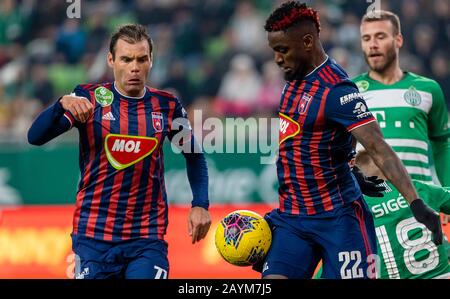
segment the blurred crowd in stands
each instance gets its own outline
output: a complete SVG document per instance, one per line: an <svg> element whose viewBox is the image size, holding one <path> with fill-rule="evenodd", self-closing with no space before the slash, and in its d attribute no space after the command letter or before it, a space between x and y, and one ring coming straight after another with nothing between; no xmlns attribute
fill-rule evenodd
<svg viewBox="0 0 450 299"><path fill-rule="evenodd" d="M76 84L91 82L104 82L112 79L112 74L108 68L106 62L110 34L120 24L137 22L146 25L155 44L153 68L151 72L149 85L175 92L188 110L202 109L204 116L271 116L275 114L284 82L281 74L274 62L272 51L267 45L263 24L273 8L284 1L266 0L107 0L98 1L80 0L81 8L81 18L68 18L66 12L72 1L56 0L0 0L0 138L24 143L27 130L37 113L63 95L71 92ZM401 62L403 69L431 77L440 83L450 107L449 41L450 33L450 2L446 0L407 0L397 1L379 0L382 8L392 10L400 16L405 43L401 53ZM306 2L319 10L322 26L321 37L325 50L344 67L351 77L367 70L360 48L359 21L372 1L360 0L318 0Z"/></svg>

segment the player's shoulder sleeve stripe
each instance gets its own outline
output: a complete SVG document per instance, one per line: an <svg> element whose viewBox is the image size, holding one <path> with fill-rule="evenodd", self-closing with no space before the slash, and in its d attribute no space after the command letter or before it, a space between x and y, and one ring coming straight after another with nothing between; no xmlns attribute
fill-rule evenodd
<svg viewBox="0 0 450 299"><path fill-rule="evenodd" d="M359 122L353 124L347 127L347 131L350 132L355 129L365 125L372 122L376 121L376 119L372 116Z"/></svg>

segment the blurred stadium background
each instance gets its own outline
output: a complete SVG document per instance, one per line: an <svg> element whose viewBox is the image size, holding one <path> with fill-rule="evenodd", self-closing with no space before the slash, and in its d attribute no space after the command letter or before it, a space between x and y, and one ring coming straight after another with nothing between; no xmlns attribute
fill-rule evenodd
<svg viewBox="0 0 450 299"><path fill-rule="evenodd" d="M29 146L26 141L26 133L35 116L60 96L69 93L80 83L109 81L113 77L106 64L109 35L119 23L138 22L146 25L155 43L153 68L150 78L150 86L173 91L178 95L191 116L196 109L202 110L203 117L274 117L283 83L281 74L272 61L272 52L267 46L263 25L272 8L284 1L258 0L237 1L229 0L106 0L102 1L26 0L0 0L0 278L70 278L73 270L70 236L75 189L79 178L77 136L76 129L40 148ZM213 225L206 241L191 246L187 234L186 218L191 196L182 158L167 147L165 151L166 169L166 185L170 204L168 236L172 278L259 277L251 269L228 266L216 253L213 240L215 226L220 218L235 209L246 208L263 214L277 204L275 166L260 164L260 154L208 154ZM431 77L440 83L450 108L449 42L450 36L450 5L448 0L411 0L395 1L379 0L382 8L392 10L400 16L405 43L401 53L401 62L403 69ZM306 1L320 11L322 26L321 36L325 50L353 76L366 70L359 43L359 20L371 3L365 0ZM68 18L66 13L71 1L81 3L81 18ZM253 138L244 134L232 138Z"/></svg>

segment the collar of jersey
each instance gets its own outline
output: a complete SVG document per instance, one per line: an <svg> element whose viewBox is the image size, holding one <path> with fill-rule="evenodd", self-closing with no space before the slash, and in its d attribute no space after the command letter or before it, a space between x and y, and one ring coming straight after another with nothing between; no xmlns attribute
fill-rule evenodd
<svg viewBox="0 0 450 299"><path fill-rule="evenodd" d="M369 76L369 72L366 72L365 74L365 78L370 81L372 82L386 87L393 86L400 83L406 79L410 76L410 72L406 71L403 71L403 77L398 81L394 83L390 84L385 84L377 80L376 80Z"/></svg>
<svg viewBox="0 0 450 299"><path fill-rule="evenodd" d="M142 96L138 97L133 97L124 95L116 88L115 81L113 84L113 89L116 93L120 95L120 97L127 99L136 100L143 99L147 94L147 89L148 88L144 87L144 94Z"/></svg>
<svg viewBox="0 0 450 299"><path fill-rule="evenodd" d="M329 57L330 56L326 55L326 59L318 66L305 76L304 79L306 79L310 76L312 75L319 69L329 61Z"/></svg>

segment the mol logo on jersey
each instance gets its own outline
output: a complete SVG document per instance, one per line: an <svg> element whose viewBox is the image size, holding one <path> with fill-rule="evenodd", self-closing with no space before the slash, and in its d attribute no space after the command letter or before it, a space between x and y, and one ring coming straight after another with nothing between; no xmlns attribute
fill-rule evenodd
<svg viewBox="0 0 450 299"><path fill-rule="evenodd" d="M108 134L105 139L105 143L104 143L107 159L114 168L120 170L132 165L140 161L152 153L158 145L158 139L153 137L149 137L133 136L117 134Z"/></svg>
<svg viewBox="0 0 450 299"><path fill-rule="evenodd" d="M279 141L279 145L287 139L296 136L300 131L300 125L295 121L286 115L282 113L279 113L280 121Z"/></svg>

